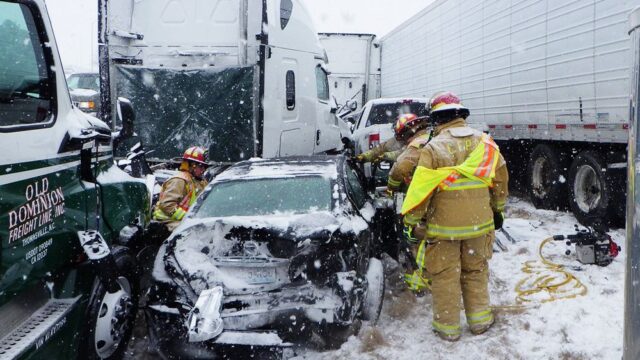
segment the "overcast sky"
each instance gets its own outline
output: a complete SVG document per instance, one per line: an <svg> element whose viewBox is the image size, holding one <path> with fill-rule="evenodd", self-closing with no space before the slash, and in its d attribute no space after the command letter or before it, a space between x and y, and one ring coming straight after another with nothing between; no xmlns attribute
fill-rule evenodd
<svg viewBox="0 0 640 360"><path fill-rule="evenodd" d="M313 17L318 32L350 32L371 33L382 36L430 4L434 0L303 0ZM67 73L82 71L97 71L97 48L96 44L97 0L46 0L64 65Z"/></svg>

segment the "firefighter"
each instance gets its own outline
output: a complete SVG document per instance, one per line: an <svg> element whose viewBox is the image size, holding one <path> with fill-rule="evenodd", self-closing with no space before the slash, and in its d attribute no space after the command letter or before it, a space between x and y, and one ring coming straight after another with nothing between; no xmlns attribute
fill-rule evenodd
<svg viewBox="0 0 640 360"><path fill-rule="evenodd" d="M428 130L429 122L429 116L419 117L413 114L405 114L399 116L394 126L394 134L397 141L407 145L397 158L389 173L387 185L387 193L390 197L395 192L406 190L405 184L409 184L419 160L420 151L428 142L431 136L431 131ZM411 243L401 242L397 258L405 272L401 277L408 286L416 295L420 296L424 295L424 290L429 287L428 275L423 273L422 269L416 269L415 258L417 249ZM417 229L424 229L420 225ZM421 232L416 230L416 234Z"/></svg>
<svg viewBox="0 0 640 360"><path fill-rule="evenodd" d="M432 325L434 332L444 340L455 341L459 339L461 332L460 320L461 298L470 330L474 334L484 333L494 324L494 316L490 307L488 289L488 261L491 257L495 229L501 228L504 219L503 212L507 195L508 175L505 161L493 139L488 135L467 126L465 120L470 112L452 92L442 92L434 95L430 101L431 108L430 117L435 126L434 136L421 151L419 161L402 207L405 239L417 243L413 228L423 219L426 224L426 234L419 244L416 261L419 267L424 268L431 277L432 283L433 318Z"/></svg>
<svg viewBox="0 0 640 360"><path fill-rule="evenodd" d="M401 114L396 121L394 127L394 138L401 144L407 144L395 159L395 162L389 173L387 185L389 192L394 192L402 190L402 183L409 184L414 170L417 165L419 158L420 150L429 140L431 133L427 128L429 124L428 121L428 116L419 117L414 114Z"/></svg>
<svg viewBox="0 0 640 360"><path fill-rule="evenodd" d="M203 148L198 146L194 146L189 148L184 152L179 170L177 174L170 178L163 184L159 199L154 209L153 216L153 220L160 222L164 225L167 235L177 227L188 210L195 202L197 197L203 190L207 184L204 175L208 167L206 158L207 154Z"/></svg>

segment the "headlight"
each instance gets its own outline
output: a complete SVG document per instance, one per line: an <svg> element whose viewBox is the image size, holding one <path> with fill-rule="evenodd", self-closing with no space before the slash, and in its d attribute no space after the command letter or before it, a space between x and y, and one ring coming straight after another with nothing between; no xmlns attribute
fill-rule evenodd
<svg viewBox="0 0 640 360"><path fill-rule="evenodd" d="M80 101L82 102L78 102L78 106L80 109L87 110L91 110L95 109L95 102L93 101Z"/></svg>

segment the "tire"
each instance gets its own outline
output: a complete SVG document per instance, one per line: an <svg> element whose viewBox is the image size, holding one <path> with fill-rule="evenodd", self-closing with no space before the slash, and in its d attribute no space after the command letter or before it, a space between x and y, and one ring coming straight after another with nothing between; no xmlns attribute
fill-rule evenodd
<svg viewBox="0 0 640 360"><path fill-rule="evenodd" d="M334 324L326 324L319 325L316 332L324 342L323 348L327 350L338 349L345 342L346 342L351 335L356 335L360 330L362 323L358 318L348 325Z"/></svg>
<svg viewBox="0 0 640 360"><path fill-rule="evenodd" d="M369 260L369 264L366 275L368 283L367 293L366 294L362 306L362 319L373 323L374 325L378 320L382 308L385 290L385 276L382 261L376 258L372 258Z"/></svg>
<svg viewBox="0 0 640 360"><path fill-rule="evenodd" d="M595 219L602 220L606 225L610 219L608 211L612 199L611 186L606 170L606 163L602 160L598 154L590 151L583 151L576 157L571 165L569 175L569 201L572 212L578 221L584 225L591 225Z"/></svg>
<svg viewBox="0 0 640 360"><path fill-rule="evenodd" d="M532 152L529 160L527 172L528 176L528 190L531 201L536 208L558 210L566 207L566 182L562 181L565 173L562 159L554 148L545 144L538 144Z"/></svg>
<svg viewBox="0 0 640 360"><path fill-rule="evenodd" d="M120 276L118 280L122 290L110 295L100 280L96 278L87 310L84 337L81 341L79 359L121 359L125 351L133 329L135 317L138 310L139 285L138 281L139 275L135 259L124 247L115 247L112 251ZM111 321L117 322L115 327Z"/></svg>

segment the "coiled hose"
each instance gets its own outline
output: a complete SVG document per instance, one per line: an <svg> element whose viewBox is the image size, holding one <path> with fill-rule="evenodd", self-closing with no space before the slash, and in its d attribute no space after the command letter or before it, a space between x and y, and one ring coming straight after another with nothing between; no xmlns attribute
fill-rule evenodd
<svg viewBox="0 0 640 360"><path fill-rule="evenodd" d="M526 261L523 265L522 270L527 276L516 284L516 301L518 304L533 303L544 303L562 299L573 298L587 294L587 287L582 283L572 274L565 270L564 266L552 262L548 260L543 256L542 251L543 247L554 239L550 237L542 241L538 249L539 260Z"/></svg>

